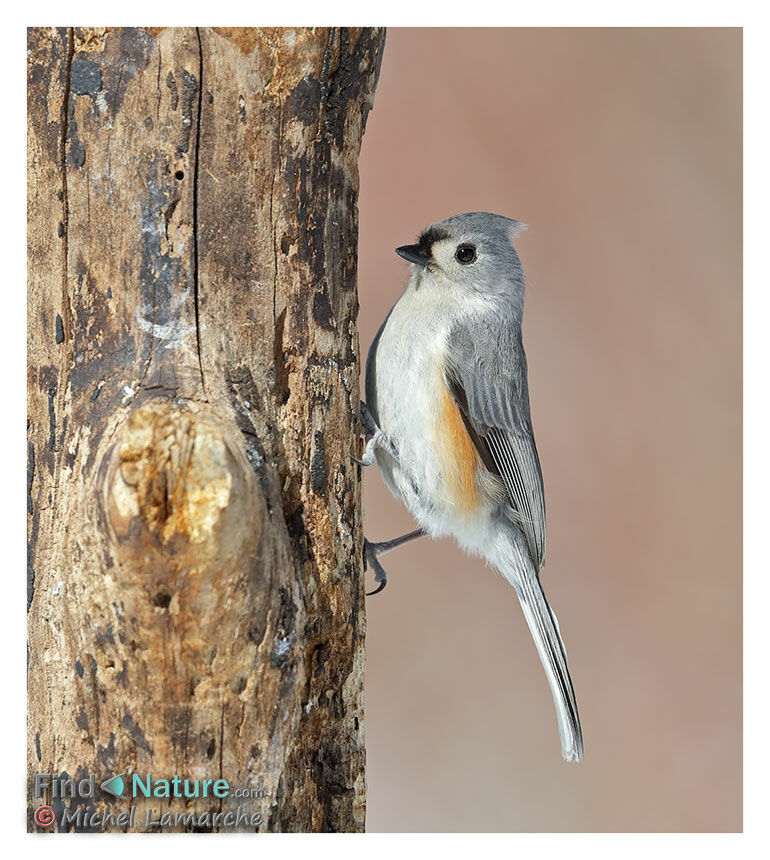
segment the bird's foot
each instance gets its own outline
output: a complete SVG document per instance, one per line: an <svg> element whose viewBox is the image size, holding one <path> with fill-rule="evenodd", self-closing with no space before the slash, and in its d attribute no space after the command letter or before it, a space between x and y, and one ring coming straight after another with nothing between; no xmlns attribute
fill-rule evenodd
<svg viewBox="0 0 770 860"><path fill-rule="evenodd" d="M426 534L422 529L418 529L389 541L373 542L364 539L364 569L371 567L375 575L375 582L378 587L373 592L368 592L367 597L376 594L383 590L387 583L387 574L379 561L378 556Z"/></svg>
<svg viewBox="0 0 770 860"><path fill-rule="evenodd" d="M375 576L376 589L371 592L367 592L367 597L381 592L387 584L387 573L378 560L377 544L364 539L364 570L371 568Z"/></svg>
<svg viewBox="0 0 770 860"><path fill-rule="evenodd" d="M369 466L375 464L375 449L379 447L386 451L398 463L398 453L395 447L385 433L378 427L365 403L361 402L361 413L362 434L366 442L365 450L361 459L351 455L353 460L360 465Z"/></svg>

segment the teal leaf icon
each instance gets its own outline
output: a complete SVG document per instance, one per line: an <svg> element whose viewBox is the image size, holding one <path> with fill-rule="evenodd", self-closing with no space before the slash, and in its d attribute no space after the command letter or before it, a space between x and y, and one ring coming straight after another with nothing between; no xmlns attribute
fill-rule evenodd
<svg viewBox="0 0 770 860"><path fill-rule="evenodd" d="M124 781L121 774L116 776L112 777L101 783L102 790L116 797L121 797L124 790Z"/></svg>

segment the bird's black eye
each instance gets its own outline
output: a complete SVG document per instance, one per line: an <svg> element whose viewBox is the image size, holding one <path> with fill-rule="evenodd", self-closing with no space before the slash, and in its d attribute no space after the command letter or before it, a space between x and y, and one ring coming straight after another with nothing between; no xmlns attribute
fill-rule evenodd
<svg viewBox="0 0 770 860"><path fill-rule="evenodd" d="M462 244L458 246L455 255L457 261L465 265L473 263L477 259L477 255L475 246L471 244Z"/></svg>

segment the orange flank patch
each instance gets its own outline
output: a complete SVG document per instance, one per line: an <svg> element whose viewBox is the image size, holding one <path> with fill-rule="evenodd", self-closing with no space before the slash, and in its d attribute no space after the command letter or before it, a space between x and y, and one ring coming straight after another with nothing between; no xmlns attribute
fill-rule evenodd
<svg viewBox="0 0 770 860"><path fill-rule="evenodd" d="M463 513L472 514L480 502L477 484L477 472L480 462L480 457L468 433L460 411L442 377L439 382L440 398L438 421L438 447L443 477L450 494L450 501Z"/></svg>

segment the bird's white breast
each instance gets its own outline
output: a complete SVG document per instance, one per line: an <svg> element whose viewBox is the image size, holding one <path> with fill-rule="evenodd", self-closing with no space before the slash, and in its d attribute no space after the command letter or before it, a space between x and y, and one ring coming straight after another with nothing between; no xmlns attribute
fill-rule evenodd
<svg viewBox="0 0 770 860"><path fill-rule="evenodd" d="M379 340L376 359L377 408L380 427L393 442L399 453L399 463L383 471L383 476L393 492L400 496L423 528L433 535L454 534L470 552L480 552L478 543L483 543L489 518L486 504L480 504L475 511L459 511L456 492L448 478L447 464L453 453L447 449L445 427L448 392L444 378L449 331L457 309L419 290L409 289L394 307Z"/></svg>

